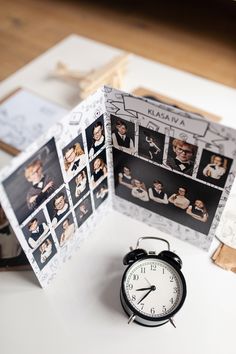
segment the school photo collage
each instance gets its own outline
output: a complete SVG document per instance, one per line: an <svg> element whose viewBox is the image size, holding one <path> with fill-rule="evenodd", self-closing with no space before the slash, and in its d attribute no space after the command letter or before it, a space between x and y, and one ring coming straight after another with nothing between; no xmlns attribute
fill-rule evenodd
<svg viewBox="0 0 236 354"><path fill-rule="evenodd" d="M132 122L124 118L120 118L111 114L111 122L115 187L115 194L119 197L203 234L208 235L232 164L232 159L204 148L200 153L200 161L197 168L195 161L199 147L183 140L174 138L140 125L138 127ZM135 140L135 130L138 134L138 140ZM163 154L168 143L168 149Z"/></svg>
<svg viewBox="0 0 236 354"><path fill-rule="evenodd" d="M80 134L64 147L60 152L63 159L58 158L58 148L53 137L12 174L3 181L3 186L22 231L30 253L41 271L59 251L74 244L76 229L81 227L84 223L108 196L106 148L106 140L103 114Z"/></svg>

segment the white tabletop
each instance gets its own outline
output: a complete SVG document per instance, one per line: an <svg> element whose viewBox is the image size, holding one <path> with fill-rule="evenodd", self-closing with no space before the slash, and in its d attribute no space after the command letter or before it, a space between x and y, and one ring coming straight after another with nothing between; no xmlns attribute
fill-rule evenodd
<svg viewBox="0 0 236 354"><path fill-rule="evenodd" d="M81 248L65 266L55 280L46 290L42 290L39 286L33 272L0 272L0 306L1 320L0 342L1 354L74 353L110 353L146 353L155 352L164 354L235 353L234 329L236 317L236 287L235 274L220 269L211 262L210 257L217 243L212 244L211 250L207 253L187 243L153 229L144 224L111 210L90 238L82 244ZM171 247L183 260L183 272L186 278L188 292L185 304L180 312L175 317L176 329L169 324L158 328L145 328L136 324L128 325L126 316L122 310L119 299L120 281L125 268L122 264L122 258L128 251L130 246L135 246L137 238L144 235L164 237L169 240ZM72 66L86 70L104 63L120 51L77 36L70 37L3 82L0 87L0 98L16 87L23 85L67 107L74 105L78 102L77 88L48 76L58 59L63 60ZM130 90L138 86L144 86L222 116L224 123L234 126L236 90L179 71L133 55L130 62L124 89ZM1 152L1 167L11 158Z"/></svg>

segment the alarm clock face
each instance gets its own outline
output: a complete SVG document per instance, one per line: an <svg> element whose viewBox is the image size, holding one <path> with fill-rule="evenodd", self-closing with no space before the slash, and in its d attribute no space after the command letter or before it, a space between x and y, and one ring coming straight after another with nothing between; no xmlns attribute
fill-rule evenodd
<svg viewBox="0 0 236 354"><path fill-rule="evenodd" d="M134 314L151 321L158 321L170 318L172 316L179 310L183 303L186 295L186 287L184 278L181 272L165 261L157 258L150 258L148 257L136 262L129 267L124 275L122 286L122 291L125 302Z"/></svg>

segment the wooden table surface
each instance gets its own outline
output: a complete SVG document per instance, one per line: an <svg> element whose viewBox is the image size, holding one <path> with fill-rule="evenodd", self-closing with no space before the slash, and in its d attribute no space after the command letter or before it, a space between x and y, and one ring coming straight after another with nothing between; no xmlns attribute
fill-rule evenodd
<svg viewBox="0 0 236 354"><path fill-rule="evenodd" d="M228 0L168 1L149 1L131 0L111 2L107 1L37 0L0 0L0 80L5 78L40 54L71 33L82 35L160 62L236 88L236 1Z"/></svg>

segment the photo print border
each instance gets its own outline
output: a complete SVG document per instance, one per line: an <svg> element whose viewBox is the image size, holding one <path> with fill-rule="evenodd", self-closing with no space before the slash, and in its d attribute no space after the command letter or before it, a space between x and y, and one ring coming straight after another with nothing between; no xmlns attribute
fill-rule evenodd
<svg viewBox="0 0 236 354"><path fill-rule="evenodd" d="M60 247L64 247L64 246L68 245L69 242L74 242L75 236L76 227L74 219L72 213L71 213L67 215L63 220L55 229L55 231L58 241Z"/></svg>
<svg viewBox="0 0 236 354"><path fill-rule="evenodd" d="M110 115L111 123L111 133L112 143L114 147L128 153L134 154L136 149L135 148L135 127L134 123L128 120L124 119L124 117L120 118L112 114Z"/></svg>
<svg viewBox="0 0 236 354"><path fill-rule="evenodd" d="M192 176L194 168L194 165L197 153L198 147L183 140L170 137L169 141L169 145L167 159L166 164L173 170L179 171L179 172L187 175Z"/></svg>
<svg viewBox="0 0 236 354"><path fill-rule="evenodd" d="M146 128L146 127L139 126L138 152L138 155L148 159L149 160L156 163L162 164L163 160L164 147L165 141L165 135L155 130Z"/></svg>
<svg viewBox="0 0 236 354"><path fill-rule="evenodd" d="M81 201L76 207L75 210L74 208L76 218L78 225L79 229L82 226L93 213L93 209L92 204L91 194L89 193L87 197L82 200Z"/></svg>
<svg viewBox="0 0 236 354"><path fill-rule="evenodd" d="M49 225L44 212L45 211L41 210L31 218L30 219L24 227L22 227L22 231L28 244L29 244L30 248L35 249L46 235L50 232Z"/></svg>
<svg viewBox="0 0 236 354"><path fill-rule="evenodd" d="M107 151L108 150L104 149L90 162L90 181L92 188L94 188L98 186L105 177L107 177L108 173L107 160Z"/></svg>
<svg viewBox="0 0 236 354"><path fill-rule="evenodd" d="M102 113L102 115L98 117L95 121L86 128L86 137L87 143L88 155L90 160L94 159L105 146L106 142L106 137L104 121L104 116Z"/></svg>
<svg viewBox="0 0 236 354"><path fill-rule="evenodd" d="M93 191L93 196L95 208L96 209L101 205L108 196L109 191L108 184L108 179L106 178L101 181L101 182Z"/></svg>
<svg viewBox="0 0 236 354"><path fill-rule="evenodd" d="M223 154L213 152L205 149L203 149L199 166L197 174L197 178L201 180L222 188L224 188L233 160L232 159L222 155Z"/></svg>
<svg viewBox="0 0 236 354"><path fill-rule="evenodd" d="M68 189L64 185L51 199L47 204L46 206L49 217L51 222L51 226L54 228L59 224L69 212L70 210L70 206L68 194Z"/></svg>
<svg viewBox="0 0 236 354"><path fill-rule="evenodd" d="M53 236L49 234L33 252L33 256L36 263L39 269L42 270L53 258L57 253L57 249L55 245L55 243L52 237Z"/></svg>
<svg viewBox="0 0 236 354"><path fill-rule="evenodd" d="M87 169L85 166L81 171L80 170L69 183L69 187L73 205L75 205L88 193L89 189L89 181Z"/></svg>
<svg viewBox="0 0 236 354"><path fill-rule="evenodd" d="M66 179L69 180L77 175L79 171L85 167L86 165L86 157L84 145L83 140L82 133L81 133L72 141L63 148L62 151L64 163L64 170L66 175Z"/></svg>

